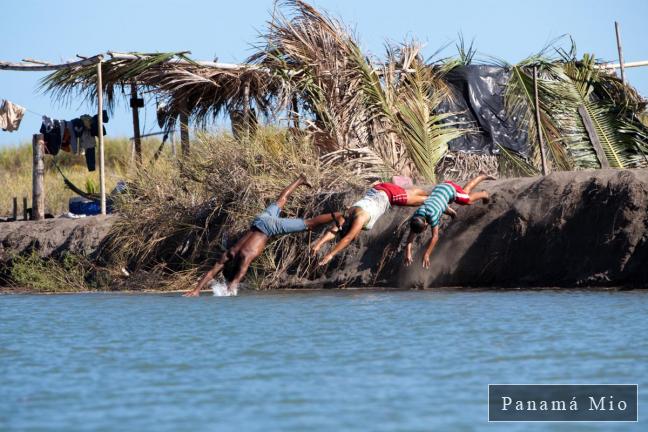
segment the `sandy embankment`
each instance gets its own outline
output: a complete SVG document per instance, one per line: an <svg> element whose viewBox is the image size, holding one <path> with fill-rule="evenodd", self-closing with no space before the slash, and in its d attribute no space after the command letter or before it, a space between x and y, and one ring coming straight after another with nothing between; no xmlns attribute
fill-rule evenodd
<svg viewBox="0 0 648 432"><path fill-rule="evenodd" d="M406 222L413 209L397 208L382 217L370 232L365 233L343 258L337 272L329 271L314 283L323 285L422 287L449 286L506 287L627 286L644 287L648 285L648 170L599 170L574 172L555 172L546 177L504 179L482 183L479 187L493 193L489 205L455 206L459 218L451 222L444 217L439 242L432 258L430 271L422 269L420 263L423 244L419 245L415 263L410 269L402 266L402 242L393 242L394 238L402 239L406 231ZM286 281L296 285L307 281Z"/></svg>
<svg viewBox="0 0 648 432"><path fill-rule="evenodd" d="M645 286L648 282L648 170L556 172L546 177L506 179L482 183L482 188L493 193L489 205L457 206L458 218L454 221L444 221L438 246L434 253L431 270L423 270L420 265L420 251L412 268L402 267L402 237L406 231L406 222L413 209L395 208L381 218L372 231L364 232L356 244L316 280L297 280L285 275L285 287L352 286L428 287L443 286L515 287L579 286ZM56 219L39 222L0 223L0 271L11 255L35 250L43 257L57 256L66 250L76 253L93 254L107 234L115 217L89 217L78 220Z"/></svg>
<svg viewBox="0 0 648 432"><path fill-rule="evenodd" d="M6 272L6 267L13 255L20 254L28 254L34 252L43 258L58 257L64 252L92 256L97 250L103 240L107 235L116 216L108 215L106 216L95 216L78 219L58 218L40 221L12 222L0 223L0 277Z"/></svg>

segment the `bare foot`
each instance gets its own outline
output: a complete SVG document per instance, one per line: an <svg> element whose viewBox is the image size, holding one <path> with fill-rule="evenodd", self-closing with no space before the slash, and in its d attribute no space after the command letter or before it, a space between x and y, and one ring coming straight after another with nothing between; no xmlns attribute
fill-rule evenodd
<svg viewBox="0 0 648 432"><path fill-rule="evenodd" d="M233 282L228 286L227 290L229 295L232 296L237 296L238 292L238 284L239 283Z"/></svg>
<svg viewBox="0 0 648 432"><path fill-rule="evenodd" d="M494 180L498 179L494 176L488 174L484 171L480 171L480 173L478 173L482 176L485 176L485 180Z"/></svg>
<svg viewBox="0 0 648 432"><path fill-rule="evenodd" d="M301 175L300 173L301 184L307 187L312 189L313 187L308 181L306 176L303 172Z"/></svg>
<svg viewBox="0 0 648 432"><path fill-rule="evenodd" d="M328 264L332 259L332 258L333 257L328 254L322 258L318 264L318 266L324 266Z"/></svg>

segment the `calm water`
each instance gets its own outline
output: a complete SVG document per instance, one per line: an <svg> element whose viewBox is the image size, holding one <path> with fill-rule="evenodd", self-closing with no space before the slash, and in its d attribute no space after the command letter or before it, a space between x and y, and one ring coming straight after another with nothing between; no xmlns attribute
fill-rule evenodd
<svg viewBox="0 0 648 432"><path fill-rule="evenodd" d="M244 293L238 297L185 299L175 295L131 295L97 294L50 296L0 296L0 430L184 431L223 430L244 431L431 430L646 430L648 399L648 293L579 291L503 292L420 291L404 292L322 292ZM496 424L487 422L487 383L590 383L638 383L640 387L639 423L595 424Z"/></svg>

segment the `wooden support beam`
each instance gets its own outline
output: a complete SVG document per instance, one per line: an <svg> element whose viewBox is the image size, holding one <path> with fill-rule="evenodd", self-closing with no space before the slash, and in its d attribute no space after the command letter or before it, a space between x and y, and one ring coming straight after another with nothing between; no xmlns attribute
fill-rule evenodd
<svg viewBox="0 0 648 432"><path fill-rule="evenodd" d="M243 113L244 131L245 139L250 139L250 124L251 120L250 111L250 86L249 82L246 82L244 87L243 102Z"/></svg>
<svg viewBox="0 0 648 432"><path fill-rule="evenodd" d="M43 160L44 148L44 138L43 134L34 134L32 141L33 156L32 185L32 220L40 220L44 219L44 164Z"/></svg>
<svg viewBox="0 0 648 432"><path fill-rule="evenodd" d="M604 151L601 144L592 120L589 114L583 105L579 105L578 110L580 116L583 122L589 138L598 159L602 168L610 168L610 164Z"/></svg>
<svg viewBox="0 0 648 432"><path fill-rule="evenodd" d="M22 59L23 62L49 66L53 64L54 63L43 61L37 60L29 58L24 58L26 59Z"/></svg>
<svg viewBox="0 0 648 432"><path fill-rule="evenodd" d="M648 66L648 61L636 61L634 62L624 62L624 69L638 67L644 67ZM620 63L602 63L593 66L596 67L594 68L611 70L615 69L620 68Z"/></svg>
<svg viewBox="0 0 648 432"><path fill-rule="evenodd" d="M131 98L130 105L132 110L134 146L135 154L135 159L137 166L140 166L142 162L142 151L141 144L140 127L139 116L138 93L137 85L133 80L131 83Z"/></svg>
<svg viewBox="0 0 648 432"><path fill-rule="evenodd" d="M298 100L297 95L293 95L292 98L291 107L291 111L290 115L292 118L292 124L295 129L299 129L300 127L299 109L298 104Z"/></svg>
<svg viewBox="0 0 648 432"><path fill-rule="evenodd" d="M103 94L102 71L102 63L101 61L97 63L97 93L98 107L98 130L99 152L99 166L100 188L100 207L102 216L106 214L106 196L105 173L105 158L103 128Z"/></svg>
<svg viewBox="0 0 648 432"><path fill-rule="evenodd" d="M18 202L17 197L13 197L13 201L12 205L13 209L12 216L13 216L13 220L16 221L18 220Z"/></svg>
<svg viewBox="0 0 648 432"><path fill-rule="evenodd" d="M101 61L103 57L101 54L89 58L80 60L76 62L71 62L60 64L38 64L16 63L0 61L0 69L22 71L53 71L75 67L92 65Z"/></svg>
<svg viewBox="0 0 648 432"><path fill-rule="evenodd" d="M189 127L189 115L185 112L180 114L180 124L181 146L181 155L184 157L188 156L190 152Z"/></svg>
<svg viewBox="0 0 648 432"><path fill-rule="evenodd" d="M618 51L620 70L621 79L623 84L625 84L625 80L624 63L622 47L620 33L620 28L619 23L615 21L615 26L616 40Z"/></svg>
<svg viewBox="0 0 648 432"><path fill-rule="evenodd" d="M23 220L26 221L28 220L28 201L27 197L23 197Z"/></svg>
<svg viewBox="0 0 648 432"><path fill-rule="evenodd" d="M255 65L241 64L220 63L220 62L187 60L175 58L165 62L170 64L191 65L208 68L228 70L235 70L252 69L257 70L264 69ZM140 60L149 56L126 53L121 53L110 51L107 52L113 59L124 60ZM178 54L190 54L190 51L186 51Z"/></svg>
<svg viewBox="0 0 648 432"><path fill-rule="evenodd" d="M541 160L542 170L542 174L546 176L548 173L544 145L544 141L542 131L542 126L540 113L539 98L537 82L538 74L537 66L533 66L533 79L534 91L535 105L536 123L536 127L540 149Z"/></svg>

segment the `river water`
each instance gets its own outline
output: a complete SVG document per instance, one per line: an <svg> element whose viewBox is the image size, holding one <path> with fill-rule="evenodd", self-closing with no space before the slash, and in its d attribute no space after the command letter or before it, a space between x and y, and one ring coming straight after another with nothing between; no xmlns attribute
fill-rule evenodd
<svg viewBox="0 0 648 432"><path fill-rule="evenodd" d="M275 431L402 431L648 430L643 416L648 406L648 298L648 292L572 291L328 291L249 293L223 298L208 296L192 299L171 295L87 294L50 296L0 295L0 430L115 431ZM488 383L639 383L639 423L594 424L590 423L487 423L487 387Z"/></svg>

